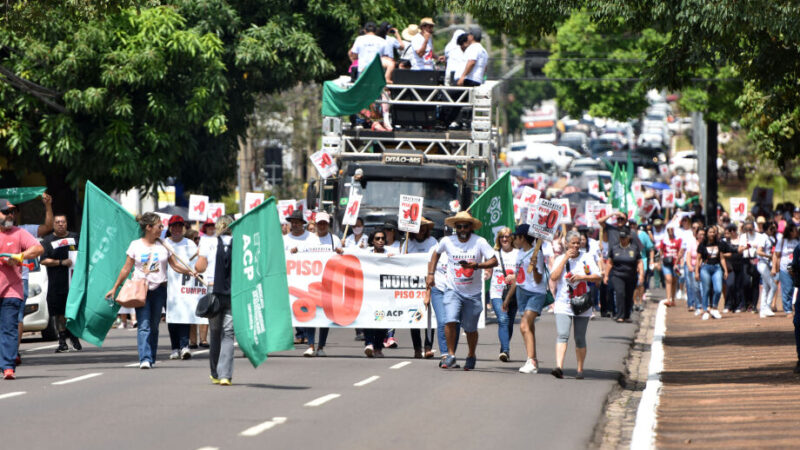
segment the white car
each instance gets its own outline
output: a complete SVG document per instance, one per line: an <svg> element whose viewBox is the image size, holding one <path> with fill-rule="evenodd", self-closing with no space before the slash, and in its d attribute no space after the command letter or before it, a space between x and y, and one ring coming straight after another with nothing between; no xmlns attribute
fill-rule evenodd
<svg viewBox="0 0 800 450"><path fill-rule="evenodd" d="M28 297L25 304L25 315L23 321L23 332L41 332L43 340L53 340L57 339L57 332L54 319L49 313L47 303L47 297L48 279L45 267L39 265L37 261L33 270L29 271L28 292Z"/></svg>
<svg viewBox="0 0 800 450"><path fill-rule="evenodd" d="M671 159L669 164L669 168L672 173L681 174L687 173L692 171L697 172L698 165L697 156L697 151L693 150L678 151Z"/></svg>
<svg viewBox="0 0 800 450"><path fill-rule="evenodd" d="M564 147L558 147L553 144L543 143L519 142L510 144L505 160L510 166L514 166L525 160L531 160L538 159L542 161L555 163L559 168L568 166L569 162L565 153L566 149L577 154L574 150Z"/></svg>

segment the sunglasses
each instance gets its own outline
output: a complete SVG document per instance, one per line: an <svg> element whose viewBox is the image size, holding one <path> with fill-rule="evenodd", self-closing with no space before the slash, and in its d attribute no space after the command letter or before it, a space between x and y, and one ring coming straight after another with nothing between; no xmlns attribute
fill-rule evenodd
<svg viewBox="0 0 800 450"><path fill-rule="evenodd" d="M457 230L462 230L471 229L473 225L469 224L456 224L454 228Z"/></svg>
<svg viewBox="0 0 800 450"><path fill-rule="evenodd" d="M1 212L5 215L13 214L16 213L16 209L15 208L11 208L9 209L5 209L0 211Z"/></svg>
<svg viewBox="0 0 800 450"><path fill-rule="evenodd" d="M381 237L377 236L372 239L375 241L385 241L385 237Z"/></svg>

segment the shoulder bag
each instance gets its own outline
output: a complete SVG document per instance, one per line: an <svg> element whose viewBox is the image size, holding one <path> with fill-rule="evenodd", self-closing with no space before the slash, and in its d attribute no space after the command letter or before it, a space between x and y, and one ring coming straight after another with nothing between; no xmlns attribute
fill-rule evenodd
<svg viewBox="0 0 800 450"><path fill-rule="evenodd" d="M506 271L502 255L503 251L501 247L497 253L499 257L501 267L503 275L503 279L504 287L501 299L505 300L507 296L510 289L509 285L505 283ZM510 301L516 303L516 294Z"/></svg>
<svg viewBox="0 0 800 450"><path fill-rule="evenodd" d="M574 315L579 315L588 310L592 307L592 303L590 295L590 290L581 295L573 296L573 289L571 285L567 283L569 294L569 299L570 305ZM571 272L569 261L569 258L567 261L566 269L568 273Z"/></svg>
<svg viewBox="0 0 800 450"><path fill-rule="evenodd" d="M210 292L198 299L198 302L195 313L197 317L210 318L215 317L221 310L221 303L218 296L212 292Z"/></svg>
<svg viewBox="0 0 800 450"><path fill-rule="evenodd" d="M146 278L133 279L131 278L125 281L117 297L116 302L120 304L121 306L131 308L139 308L145 306L148 287L148 283Z"/></svg>

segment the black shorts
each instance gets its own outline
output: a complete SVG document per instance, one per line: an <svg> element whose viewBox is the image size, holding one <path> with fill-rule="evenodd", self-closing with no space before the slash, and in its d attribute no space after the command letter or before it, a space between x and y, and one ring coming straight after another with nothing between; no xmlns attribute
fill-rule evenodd
<svg viewBox="0 0 800 450"><path fill-rule="evenodd" d="M68 293L61 294L48 292L47 296L47 300L48 310L50 315L56 315L61 316L65 315L65 309L67 301Z"/></svg>

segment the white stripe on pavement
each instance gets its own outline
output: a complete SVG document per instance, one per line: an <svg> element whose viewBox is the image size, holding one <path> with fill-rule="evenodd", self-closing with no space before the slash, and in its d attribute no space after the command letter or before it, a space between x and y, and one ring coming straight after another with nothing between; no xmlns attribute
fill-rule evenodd
<svg viewBox="0 0 800 450"><path fill-rule="evenodd" d="M340 397L340 394L332 393L334 394L329 394L318 398L307 403L303 406L312 407L316 407L321 405L329 401L337 398Z"/></svg>
<svg viewBox="0 0 800 450"><path fill-rule="evenodd" d="M199 450L219 450L219 447L214 447L206 446L208 447L203 447L196 449Z"/></svg>
<svg viewBox="0 0 800 450"><path fill-rule="evenodd" d="M409 361L404 361L399 363L398 363L390 367L390 369L399 369L408 365L412 363Z"/></svg>
<svg viewBox="0 0 800 450"><path fill-rule="evenodd" d="M666 314L667 310L665 301L661 301L658 307L655 320L647 382L640 401L631 440L631 449L654 449L655 445L657 419L656 415L659 402L660 391L662 386L661 373L664 367L663 362L664 356L663 341L666 331Z"/></svg>
<svg viewBox="0 0 800 450"><path fill-rule="evenodd" d="M19 391L17 392L12 392L4 394L0 394L0 400L8 398L10 398L26 394L26 391Z"/></svg>
<svg viewBox="0 0 800 450"><path fill-rule="evenodd" d="M31 352L35 351L42 350L57 348L58 346L58 344L51 344L53 345L48 345L25 350L25 352Z"/></svg>
<svg viewBox="0 0 800 450"><path fill-rule="evenodd" d="M52 385L62 385L76 382L81 381L102 375L104 373L92 373L70 379L54 382L53 381Z"/></svg>
<svg viewBox="0 0 800 450"><path fill-rule="evenodd" d="M202 350L191 352L191 353L193 356L196 355L204 354L209 352L209 350L207 349L203 350Z"/></svg>
<svg viewBox="0 0 800 450"><path fill-rule="evenodd" d="M134 363L125 365L125 367L137 367L141 364L137 362L138 363Z"/></svg>
<svg viewBox="0 0 800 450"><path fill-rule="evenodd" d="M366 385L380 378L379 376L372 376L368 378L356 383L354 383L354 386L359 387Z"/></svg>
<svg viewBox="0 0 800 450"><path fill-rule="evenodd" d="M245 430L238 435L242 436L251 437L256 436L265 431L270 429L276 425L285 423L287 419L284 417L274 417L272 420L264 422L258 425L252 427Z"/></svg>

